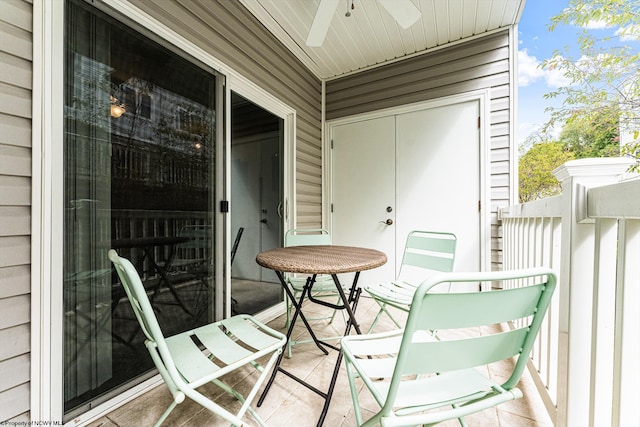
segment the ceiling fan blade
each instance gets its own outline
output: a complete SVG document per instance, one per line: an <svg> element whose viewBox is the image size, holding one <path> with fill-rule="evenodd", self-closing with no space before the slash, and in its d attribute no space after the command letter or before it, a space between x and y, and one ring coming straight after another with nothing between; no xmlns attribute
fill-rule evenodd
<svg viewBox="0 0 640 427"><path fill-rule="evenodd" d="M319 4L306 40L306 45L316 47L322 45L338 4L339 0L320 0Z"/></svg>
<svg viewBox="0 0 640 427"><path fill-rule="evenodd" d="M385 9L398 23L403 29L407 29L417 21L421 16L420 10L415 6L411 0L378 0L379 2Z"/></svg>

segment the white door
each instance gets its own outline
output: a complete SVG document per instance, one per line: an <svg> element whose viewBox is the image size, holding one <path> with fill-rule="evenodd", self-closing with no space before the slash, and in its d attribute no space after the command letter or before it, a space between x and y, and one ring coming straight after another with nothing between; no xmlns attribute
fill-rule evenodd
<svg viewBox="0 0 640 427"><path fill-rule="evenodd" d="M233 214L232 219L232 239L234 239L240 227L244 229L236 254L232 268L234 278L277 283L278 279L272 270L260 267L255 261L255 256L262 251L280 246L280 237L282 233L282 222L278 210L281 201L280 194L280 145L278 135L254 141L233 145L231 159L232 164L231 173L232 182L231 189Z"/></svg>
<svg viewBox="0 0 640 427"><path fill-rule="evenodd" d="M480 266L480 215L479 211L480 189L479 132L478 127L479 105L477 101L462 103L398 115L396 124L397 134L397 166L396 170L398 199L396 229L398 236L398 253L402 254L405 238L412 229L453 232L457 237L455 271L478 271Z"/></svg>
<svg viewBox="0 0 640 427"><path fill-rule="evenodd" d="M332 167L332 233L335 244L352 244L376 248L385 252L390 260L384 269L375 269L375 280L390 280L397 275L407 234L412 230L450 231L457 235L458 241L455 271L480 270L480 145L478 125L479 101L471 101L334 126L330 129L333 142ZM392 220L390 226L381 222Z"/></svg>
<svg viewBox="0 0 640 427"><path fill-rule="evenodd" d="M231 180L232 240L236 235L239 228L243 227L244 231L234 259L234 263L232 267L233 277L243 279L259 281L261 276L260 266L255 262L255 255L261 251L260 242L261 223L260 185L260 150L259 141L250 143L236 144L232 146L231 155Z"/></svg>
<svg viewBox="0 0 640 427"><path fill-rule="evenodd" d="M362 121L334 127L332 131L333 148L332 153L332 222L331 231L333 244L368 247L386 252L388 259L387 264L375 270L375 277L395 277L395 259L392 251L395 246L395 228L383 223L388 219L395 221L395 209L396 199L394 178L395 150L395 117L385 117L379 119ZM364 272L362 278L369 276L371 272Z"/></svg>
<svg viewBox="0 0 640 427"><path fill-rule="evenodd" d="M280 148L280 137L277 135L262 141L259 148L261 157L260 202L260 252L275 248L281 246L282 227L281 206L281 172L280 161L281 157ZM260 281L266 282L279 283L277 276L273 270L265 268L261 268Z"/></svg>

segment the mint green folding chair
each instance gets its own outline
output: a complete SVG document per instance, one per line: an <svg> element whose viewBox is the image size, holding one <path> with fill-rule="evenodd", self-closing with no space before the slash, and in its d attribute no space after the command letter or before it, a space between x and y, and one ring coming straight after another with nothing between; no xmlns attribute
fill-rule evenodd
<svg viewBox="0 0 640 427"><path fill-rule="evenodd" d="M556 275L546 267L523 270L481 273L441 273L423 282L414 294L405 329L368 335L356 335L343 338L342 345L358 426L396 426L433 425L456 417L464 427L464 416L522 397L522 392L516 387L526 366L533 344L548 307L556 285ZM502 290L466 293L434 293L428 292L438 284L478 283L508 281ZM358 394L358 377L364 384L363 393L368 390L380 407L380 411L363 423ZM482 374L486 366L507 359L513 368L508 379L501 383ZM438 329L438 338L433 336L432 331Z"/></svg>
<svg viewBox="0 0 640 427"><path fill-rule="evenodd" d="M365 291L373 298L380 308L369 329L369 333L373 331L383 313L387 315L399 329L403 327L389 309L391 307L408 313L414 293L420 283L432 274L439 272L453 272L457 240L455 235L451 233L418 230L410 232L407 238L400 269L396 280L390 282L374 283L364 287Z"/></svg>
<svg viewBox="0 0 640 427"><path fill-rule="evenodd" d="M326 245L331 245L331 237L327 230L319 228L301 228L288 230L285 235L285 246ZM313 287L313 296L316 298L335 298L339 303L341 300L335 284L331 275L317 275ZM302 293L308 276L288 274L285 277L286 282L291 288L294 298L298 298ZM289 340L287 345L288 357L291 357L292 347L298 344L309 342L313 340ZM291 313L293 306L291 301L287 300L285 328L289 326ZM318 318L307 318L307 320L314 320L329 319L329 323L333 322L337 310L333 310L332 315ZM324 340L339 339L343 336L335 336L337 337L323 338Z"/></svg>
<svg viewBox="0 0 640 427"><path fill-rule="evenodd" d="M125 290L137 319L146 337L145 344L157 368L173 397L173 401L155 425L159 426L164 422L174 408L188 397L236 426L246 425L242 418L248 410L260 425L265 425L250 404L282 350L287 338L284 335L260 323L248 315L239 315L204 326L165 338L163 334L138 273L129 260L119 257L115 250L110 250L108 255L113 264ZM256 369L259 375L250 391L244 396L223 382L220 377L246 367ZM201 393L197 389L210 381L243 403L236 415L230 412ZM257 359L267 356L264 366L258 364ZM247 376L247 381L254 376Z"/></svg>

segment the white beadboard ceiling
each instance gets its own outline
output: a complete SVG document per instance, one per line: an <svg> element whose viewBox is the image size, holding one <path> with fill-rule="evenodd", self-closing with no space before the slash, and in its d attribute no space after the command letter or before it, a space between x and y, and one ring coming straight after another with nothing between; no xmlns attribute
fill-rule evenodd
<svg viewBox="0 0 640 427"><path fill-rule="evenodd" d="M411 0L421 12L421 19L407 29L402 29L376 0L353 0L354 7L351 11L352 0L340 0L322 47L309 47L304 44L320 0L240 0L249 11L311 70L319 79L329 79L359 71L498 30L518 23L526 0ZM351 12L351 16L346 18L347 7Z"/></svg>

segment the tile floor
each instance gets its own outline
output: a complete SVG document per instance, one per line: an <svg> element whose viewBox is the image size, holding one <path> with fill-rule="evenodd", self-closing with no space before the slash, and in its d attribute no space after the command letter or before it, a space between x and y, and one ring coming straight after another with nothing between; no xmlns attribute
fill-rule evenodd
<svg viewBox="0 0 640 427"><path fill-rule="evenodd" d="M319 396L282 374L278 375L262 406L256 409L269 426L278 427L293 426L298 427L315 426L324 403ZM469 426L500 426L521 427L538 426L551 427L553 425L527 372L518 387L524 392L524 398L464 418ZM90 427L101 427L152 426L170 402L170 394L163 384L92 423ZM283 367L322 389L327 389L337 355L337 351L330 351L328 356L324 356L313 344L299 344L293 348L292 358L283 358ZM324 425L328 427L346 427L356 425L347 378L343 364ZM183 403L177 406L167 420L164 426L228 426L224 420L188 399ZM376 312L376 305L372 300L362 297L357 312L357 316L364 332L368 328ZM239 407L238 402L214 387L204 386L205 393L216 398L224 406ZM338 333L343 320L338 316L331 326L324 320L313 321L315 331L324 328L327 337ZM242 390L242 384L246 374L240 373L226 379L228 383ZM377 409L373 399L365 399L363 415L365 419ZM305 312L308 318L314 317L312 313L322 313L326 308L313 304L305 306ZM284 315L268 323L274 328L284 330ZM392 328L392 323L383 317L376 329L380 331ZM301 323L295 327L293 336L304 338L305 330ZM505 369L504 365L491 368L490 375L498 375ZM249 425L256 425L254 418L246 414L245 418ZM459 425L455 420L441 424L445 426Z"/></svg>

